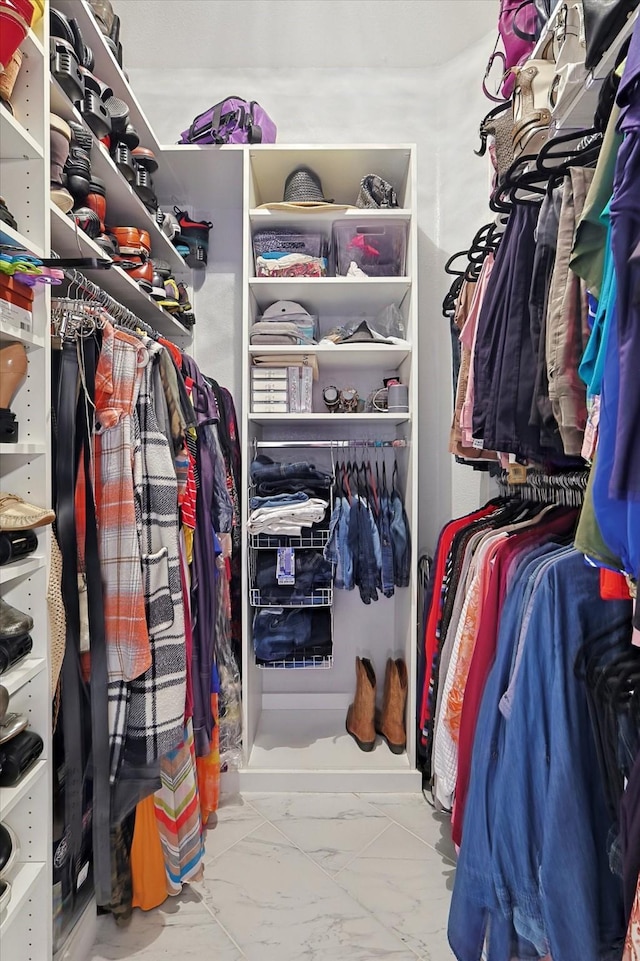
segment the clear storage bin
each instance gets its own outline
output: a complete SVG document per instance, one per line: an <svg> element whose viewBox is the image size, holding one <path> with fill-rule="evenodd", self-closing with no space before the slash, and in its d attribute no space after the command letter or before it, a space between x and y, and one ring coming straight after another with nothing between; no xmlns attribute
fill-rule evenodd
<svg viewBox="0 0 640 961"><path fill-rule="evenodd" d="M256 277L325 277L328 272L328 241L326 236L320 232L283 229L272 229L256 232L253 238L253 246Z"/></svg>
<svg viewBox="0 0 640 961"><path fill-rule="evenodd" d="M370 220L365 223L338 222L333 224L332 233L333 258L336 276L347 276L352 262L369 277L381 277L404 276L406 272L406 255L407 227L406 223Z"/></svg>

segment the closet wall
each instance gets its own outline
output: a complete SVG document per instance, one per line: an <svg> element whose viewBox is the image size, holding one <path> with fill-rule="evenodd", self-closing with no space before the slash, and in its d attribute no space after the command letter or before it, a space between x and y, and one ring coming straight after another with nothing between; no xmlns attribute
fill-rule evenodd
<svg viewBox="0 0 640 961"><path fill-rule="evenodd" d="M480 476L456 466L446 454L451 411L449 323L441 317L440 304L448 286L442 264L486 218L486 162L473 157L479 122L488 107L478 82L495 39L497 0L377 0L373 27L369 4L324 2L316 24L305 0L294 3L271 0L183 3L181 15L158 20L158 4L113 0L121 19L126 68L138 98L161 142L173 143L197 113L231 93L260 100L278 124L278 142L312 144L417 142L421 375L419 548L433 550L437 533L446 519L478 503ZM209 269L197 300L194 354L214 376L222 375L239 403L241 379L241 191L234 196L212 178L213 207L199 212L214 219ZM153 38L172 30L171 70ZM417 29L420 42L407 42Z"/></svg>

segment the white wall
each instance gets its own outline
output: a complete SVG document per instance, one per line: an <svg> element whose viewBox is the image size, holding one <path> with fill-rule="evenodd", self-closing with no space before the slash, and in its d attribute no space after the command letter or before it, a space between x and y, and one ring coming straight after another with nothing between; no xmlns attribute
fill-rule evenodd
<svg viewBox="0 0 640 961"><path fill-rule="evenodd" d="M479 122L490 106L481 93L481 77L494 41L498 2L478 2L472 6L478 19L474 34L482 38L443 65L406 68L371 63L367 50L353 44L353 69L322 67L326 51L309 28L305 60L309 66L287 66L291 38L287 37L285 17L269 42L281 44L280 68L248 66L256 61L247 46L245 67L187 68L188 49L164 47L161 66L136 68L136 56L148 62L144 35L138 35L133 48L127 38L127 0L113 3L122 20L126 61L132 85L161 142L175 143L180 133L198 113L232 93L260 101L277 122L279 143L416 142L418 146L419 285L421 421L419 548L433 550L440 526L453 514L475 506L479 497L479 478L468 468L458 468L447 453L451 408L451 374L449 328L439 309L449 282L441 267L452 252L468 245L476 230L487 220L487 164L473 156ZM206 369L240 395L240 299L229 245L218 234L211 253L220 259L219 280L210 307L198 301L197 351L207 353ZM367 6L393 46L394 36L413 29L411 19L401 20L411 5L378 0ZM421 0L431 7L448 8L449 29L454 29L457 0ZM425 61L438 46L438 34L424 36ZM181 18L188 17L192 3L173 4ZM249 2L245 0L237 8L246 13ZM211 63L216 63L215 46L211 51ZM258 0L262 10L270 0ZM189 26L197 33L197 21Z"/></svg>

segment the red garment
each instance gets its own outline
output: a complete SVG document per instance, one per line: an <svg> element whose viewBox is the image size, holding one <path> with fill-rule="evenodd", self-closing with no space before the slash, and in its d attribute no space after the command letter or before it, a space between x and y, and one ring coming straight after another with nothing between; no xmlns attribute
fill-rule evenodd
<svg viewBox="0 0 640 961"><path fill-rule="evenodd" d="M457 778L455 803L452 815L452 837L455 844L460 845L462 840L462 827L470 774L473 744L478 715L486 681L494 661L499 624L506 593L507 577L512 557L525 546L539 542L547 533L567 534L575 527L576 511L553 515L521 533L511 533L495 552L493 566L489 576L489 582L464 695L460 728Z"/></svg>
<svg viewBox="0 0 640 961"><path fill-rule="evenodd" d="M602 568L600 570L600 595L603 600L629 600L630 596L628 583L624 575L618 572Z"/></svg>
<svg viewBox="0 0 640 961"><path fill-rule="evenodd" d="M444 527L441 533L435 560L434 582L435 587L430 606L426 625L424 642L425 648L425 673L420 710L420 726L423 730L430 717L429 702L429 691L433 670L433 662L438 646L437 629L443 602L441 587L445 571L446 561L455 535L475 520L483 517L495 511L495 505L488 505L475 512L453 520Z"/></svg>
<svg viewBox="0 0 640 961"><path fill-rule="evenodd" d="M168 350L176 364L179 370L181 370L183 361L182 357L182 353L176 345L163 337L159 337L158 342Z"/></svg>

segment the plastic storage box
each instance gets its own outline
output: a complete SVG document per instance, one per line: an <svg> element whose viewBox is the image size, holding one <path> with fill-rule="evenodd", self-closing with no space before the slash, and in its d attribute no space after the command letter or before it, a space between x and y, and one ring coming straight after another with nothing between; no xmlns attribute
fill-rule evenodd
<svg viewBox="0 0 640 961"><path fill-rule="evenodd" d="M319 232L282 229L273 229L257 232L253 238L256 277L322 277L328 274L328 238Z"/></svg>
<svg viewBox="0 0 640 961"><path fill-rule="evenodd" d="M332 240L333 258L336 276L346 276L352 263L370 277L381 277L404 276L406 271L406 259L407 225L402 222L393 222L372 220L365 223L333 223Z"/></svg>

